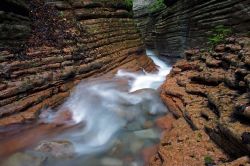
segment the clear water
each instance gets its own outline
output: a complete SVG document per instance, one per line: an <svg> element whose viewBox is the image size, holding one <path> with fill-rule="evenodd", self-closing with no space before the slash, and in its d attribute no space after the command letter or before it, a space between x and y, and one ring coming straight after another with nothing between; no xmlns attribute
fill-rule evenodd
<svg viewBox="0 0 250 166"><path fill-rule="evenodd" d="M153 147L159 142L160 134L159 129L155 126L154 121L156 118L167 112L166 108L163 104L156 89L163 83L172 67L162 61L151 51L147 51L148 56L152 59L157 66L159 71L155 73L148 73L144 71L139 73L132 73L122 70L119 71L113 79L107 80L97 80L80 83L66 102L61 107L66 108L72 112L73 124L84 123L86 127L72 131L68 131L52 139L55 140L66 140L72 142L74 146L75 152L74 156L70 158L59 158L52 157L48 154L42 154L50 156L43 165L54 166L80 166L84 165L89 166L143 166L145 163L145 156L143 152L147 148ZM47 124L51 122L56 115L51 112L43 117ZM33 148L26 150L29 152L34 152Z"/></svg>

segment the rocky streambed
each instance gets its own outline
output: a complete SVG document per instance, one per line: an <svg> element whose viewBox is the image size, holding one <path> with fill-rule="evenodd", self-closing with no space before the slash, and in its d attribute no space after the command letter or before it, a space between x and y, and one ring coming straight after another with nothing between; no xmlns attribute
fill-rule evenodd
<svg viewBox="0 0 250 166"><path fill-rule="evenodd" d="M166 121L172 117L162 117L167 113L167 109L160 98L158 87L162 84L171 67L160 60L151 52L147 51L149 55L159 67L159 71L155 73L149 73L142 71L133 73L123 70L118 71L115 77L101 77L97 79L90 79L79 84L75 89L67 101L61 106L54 110L50 109L43 110L39 117L38 123L23 129L18 133L10 133L17 130L14 128L9 128L9 135L4 136L0 144L0 154L2 157L2 166L43 166L66 165L111 166L140 166L149 164L149 158L156 152L161 134L161 130L169 127Z"/></svg>

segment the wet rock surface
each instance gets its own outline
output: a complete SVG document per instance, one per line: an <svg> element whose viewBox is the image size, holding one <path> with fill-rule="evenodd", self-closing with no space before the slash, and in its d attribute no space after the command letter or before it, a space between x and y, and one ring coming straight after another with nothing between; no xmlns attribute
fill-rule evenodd
<svg viewBox="0 0 250 166"><path fill-rule="evenodd" d="M29 10L28 1L24 0L17 1L15 0L3 0L2 2L1 0L0 13L1 22L0 25L0 50L4 49L6 45L7 46L12 49L17 50L21 45L25 43L25 40L30 36L31 32L31 21L29 17Z"/></svg>
<svg viewBox="0 0 250 166"><path fill-rule="evenodd" d="M47 157L45 155L33 152L21 152L14 154L7 159L7 161L5 161L1 162L0 166L42 166L46 163Z"/></svg>
<svg viewBox="0 0 250 166"><path fill-rule="evenodd" d="M150 71L155 70L154 64L145 54L145 48L129 11L123 1L111 1L106 3L93 1L60 1L46 2L38 0L31 0L33 1L23 3L15 1L24 10L28 10L27 16L21 18L31 24L31 31L26 31L25 26L22 30L28 33L28 38L19 38L26 43L21 47L15 46L18 51L14 50L5 42L1 42L0 61L0 127L33 121L37 118L41 110L48 107L53 107L57 106L63 102L65 98L69 96L71 89L83 79L90 77L95 77L107 73L115 73L119 67L133 71L137 71L143 69ZM15 6L11 1L6 1L11 6ZM5 39L0 33L0 39ZM10 33L17 33L15 30Z"/></svg>
<svg viewBox="0 0 250 166"><path fill-rule="evenodd" d="M73 157L75 152L74 147L74 146L70 141L62 140L60 141L44 141L39 144L35 149L36 151L45 153L49 154L54 157L59 158L68 158Z"/></svg>
<svg viewBox="0 0 250 166"><path fill-rule="evenodd" d="M161 97L168 108L178 120L173 122L173 129L166 133L162 139L158 152L151 160L151 165L185 165L186 161L190 165L205 165L209 161L213 161L212 165L249 165L249 159L243 156L249 155L250 151L249 144L249 135L250 129L248 112L250 100L249 93L249 83L247 77L249 74L249 67L248 63L250 47L250 38L246 37L234 37L226 39L225 44L215 47L215 51L207 52L196 49L186 51L185 54L186 59L178 61L174 66L168 78L161 88ZM227 162L238 158L239 159L230 163ZM226 58L233 54L233 58Z"/></svg>

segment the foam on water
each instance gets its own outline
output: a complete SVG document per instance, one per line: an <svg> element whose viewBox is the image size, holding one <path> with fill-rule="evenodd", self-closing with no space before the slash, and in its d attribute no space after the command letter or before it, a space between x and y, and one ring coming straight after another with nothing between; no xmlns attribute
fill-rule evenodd
<svg viewBox="0 0 250 166"><path fill-rule="evenodd" d="M141 105L147 105L146 110L149 113L153 114L162 113L167 111L159 97L159 94L154 90L148 90L138 91L146 88L157 89L165 79L171 68L172 67L168 66L154 55L153 52L147 51L148 54L158 67L158 72L152 74L145 72L139 74L128 72L122 70L118 71L116 77L121 78L127 77L130 81L130 85L128 90L126 91L120 89L116 81L93 81L86 83L83 82L78 85L68 100L64 103L63 107L69 108L72 112L75 123L81 123L83 122L87 125L79 131L75 132L67 133L61 136L62 138L67 139L74 143L78 154L89 154L99 152L110 147L114 139L115 134L124 127L128 123L137 118L142 118L145 111Z"/></svg>
<svg viewBox="0 0 250 166"><path fill-rule="evenodd" d="M155 55L153 51L147 50L147 54L154 62L158 67L158 72L154 73L148 73L144 71L142 72L144 73L135 73L127 72L123 70L119 70L116 76L119 77L126 77L132 79L130 82L130 90L128 91L132 92L141 89L149 88L156 89L161 85L166 78L166 75L168 75L171 69L171 67L166 64Z"/></svg>

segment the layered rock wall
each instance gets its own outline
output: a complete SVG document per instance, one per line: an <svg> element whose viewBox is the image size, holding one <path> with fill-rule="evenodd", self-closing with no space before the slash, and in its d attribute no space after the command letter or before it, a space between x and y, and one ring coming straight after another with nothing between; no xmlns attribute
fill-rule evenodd
<svg viewBox="0 0 250 166"><path fill-rule="evenodd" d="M16 47L21 45L25 43L25 41L28 37L30 35L31 29L31 21L29 17L29 10L28 3L24 0L17 1L13 0L3 0L1 1L0 10L0 50L3 50L6 46L9 48L15 49Z"/></svg>
<svg viewBox="0 0 250 166"><path fill-rule="evenodd" d="M21 21L17 21L16 24L3 22L4 26L11 28L12 26L20 28L22 32L26 32L26 28L31 30L31 32L14 38L11 34L17 34L20 29L10 29L10 36L5 31L1 31L0 74L0 126L30 121L34 120L43 108L54 107L61 103L69 94L71 89L81 80L88 77L98 76L105 73L111 72L115 72L117 68L126 68L134 71L143 68L150 70L154 68L152 61L145 56L145 49L139 33L131 17L131 13L123 2L118 0L102 2L85 0L69 1L47 1L33 0L27 3L29 13L29 17L25 16L18 16L19 12L8 14L9 11L4 12L4 18L8 20L10 14L13 19L17 17L24 20L25 24ZM19 41L15 44L11 40ZM4 41L9 41L12 46ZM17 47L22 49L15 51ZM18 6L23 6L16 3L14 3ZM25 44L19 44L25 41Z"/></svg>
<svg viewBox="0 0 250 166"><path fill-rule="evenodd" d="M250 30L250 0L210 0L206 1L200 0L166 0L167 7L163 11L156 13L149 13L145 14L145 12L135 11L135 16L138 21L138 26L141 30L143 36L144 36L146 44L150 47L155 48L163 55L168 56L182 56L185 49L195 47L206 47L208 36L211 36L212 30L218 25L223 25L232 28L233 32L238 33L248 33Z"/></svg>
<svg viewBox="0 0 250 166"><path fill-rule="evenodd" d="M225 44L218 45L213 52L207 52L196 49L190 50L185 52L185 60L181 60L175 64L166 82L162 85L161 96L163 100L169 109L175 116L178 120L174 124L172 130L164 135L156 158L152 160L152 165L181 165L190 162L188 165L202 165L206 163L209 155L210 162L215 162L216 165L236 158L249 155L250 153L250 126L249 122L250 98L249 94L250 88L250 83L249 79L250 73L250 38L246 37L238 38L232 38L227 39ZM210 144L214 142L230 157L221 158L221 153L218 153L218 147ZM249 158L240 160L242 165L248 165L250 162ZM169 164L178 161L178 164ZM173 146L178 148L172 148Z"/></svg>

